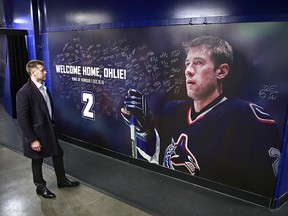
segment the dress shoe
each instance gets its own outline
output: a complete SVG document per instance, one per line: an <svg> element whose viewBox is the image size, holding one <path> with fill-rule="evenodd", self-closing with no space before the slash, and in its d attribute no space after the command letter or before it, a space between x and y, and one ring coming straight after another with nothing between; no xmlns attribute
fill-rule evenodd
<svg viewBox="0 0 288 216"><path fill-rule="evenodd" d="M77 181L71 181L68 179L67 178L64 182L60 183L58 183L58 188L71 187L75 187L79 185L80 183Z"/></svg>
<svg viewBox="0 0 288 216"><path fill-rule="evenodd" d="M40 195L45 198L56 198L56 195L50 191L45 187L43 188L37 188L36 191L37 194Z"/></svg>

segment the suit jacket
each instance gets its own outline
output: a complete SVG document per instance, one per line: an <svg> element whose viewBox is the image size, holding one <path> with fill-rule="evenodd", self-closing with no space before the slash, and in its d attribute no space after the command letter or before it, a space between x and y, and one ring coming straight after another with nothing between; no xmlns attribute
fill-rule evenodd
<svg viewBox="0 0 288 216"><path fill-rule="evenodd" d="M49 115L48 109L44 99L41 93L30 78L27 83L17 92L16 97L16 104L17 116L19 124L22 130L23 138L22 142L23 144L24 156L34 159L39 159L53 156L58 154L57 146L58 142L55 132L53 123ZM31 142L36 141L34 140L39 140L42 147L41 151L39 152L32 150L31 146ZM47 89L47 92L50 98L52 110L53 115L53 104L52 99L50 94Z"/></svg>

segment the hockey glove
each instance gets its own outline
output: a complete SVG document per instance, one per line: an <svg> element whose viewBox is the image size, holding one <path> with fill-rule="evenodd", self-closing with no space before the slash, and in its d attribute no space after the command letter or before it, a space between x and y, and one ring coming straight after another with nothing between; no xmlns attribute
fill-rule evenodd
<svg viewBox="0 0 288 216"><path fill-rule="evenodd" d="M138 91L134 89L129 89L128 94L125 98L124 103L124 108L121 109L121 114L125 122L129 127L130 123L130 115L134 116L134 121L136 132L137 137L144 141L148 141L149 137L154 133L154 129L152 121L151 113L148 110L146 97L141 93Z"/></svg>

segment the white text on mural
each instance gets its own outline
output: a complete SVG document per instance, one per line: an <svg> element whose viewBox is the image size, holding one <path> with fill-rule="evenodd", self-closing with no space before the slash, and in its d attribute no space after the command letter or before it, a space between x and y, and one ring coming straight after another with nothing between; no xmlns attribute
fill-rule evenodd
<svg viewBox="0 0 288 216"><path fill-rule="evenodd" d="M112 68L108 68L92 67L82 66L62 65L55 65L56 71L57 73L75 75L79 75L93 77L102 78L102 76L106 78L119 79L126 79L126 69Z"/></svg>

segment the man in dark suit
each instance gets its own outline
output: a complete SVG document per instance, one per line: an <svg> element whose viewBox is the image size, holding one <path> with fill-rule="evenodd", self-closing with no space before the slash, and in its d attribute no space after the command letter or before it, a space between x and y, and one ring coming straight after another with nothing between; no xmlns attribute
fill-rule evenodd
<svg viewBox="0 0 288 216"><path fill-rule="evenodd" d="M55 173L57 178L58 188L71 187L79 186L79 182L70 180L66 178L63 162L63 151L57 140L54 128L53 117L53 104L51 96L46 87L44 82L46 79L46 72L44 68L44 62L37 60L30 60L25 67L30 77L28 81L18 92L16 96L17 117L23 134L23 144L24 156L32 159L32 171L34 184L36 185L36 193L46 198L56 198L55 194L48 190L46 186L46 182L43 178L42 171L43 159L47 157L52 157Z"/></svg>

